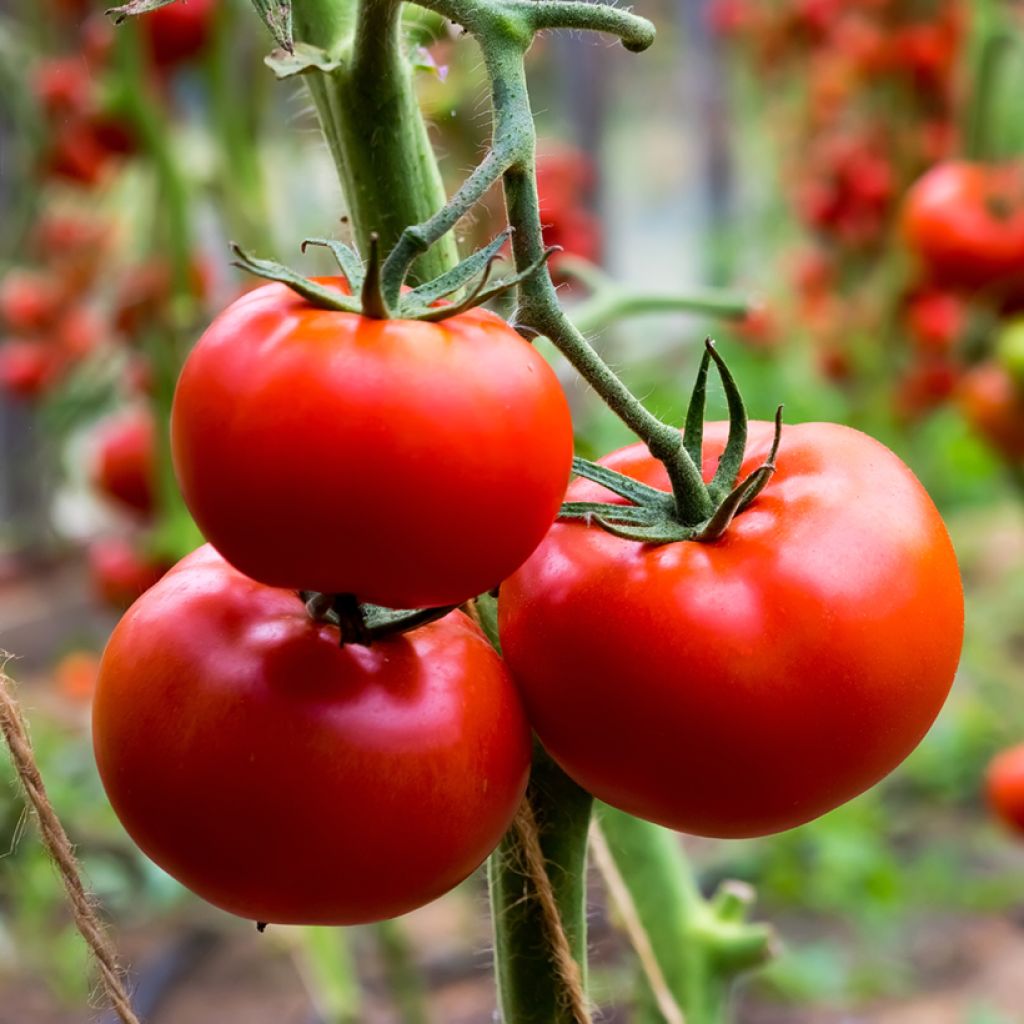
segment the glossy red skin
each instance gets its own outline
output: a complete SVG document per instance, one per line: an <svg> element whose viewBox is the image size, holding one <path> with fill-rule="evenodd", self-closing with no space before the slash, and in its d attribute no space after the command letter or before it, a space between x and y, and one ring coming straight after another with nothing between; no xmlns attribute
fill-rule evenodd
<svg viewBox="0 0 1024 1024"><path fill-rule="evenodd" d="M182 494L204 535L233 565L267 585L358 595L362 600L395 608L457 604L494 586L527 559L555 518L568 481L572 452L571 416L556 376L540 355L497 316L479 308L437 324L396 320L380 321L314 308L283 285L271 284L244 295L215 320L188 358L177 387L172 417L172 450Z"/></svg>
<svg viewBox="0 0 1024 1024"><path fill-rule="evenodd" d="M475 625L459 611L403 636L378 641L371 647L339 646L337 628L312 622L296 593L261 586L231 568L207 545L184 560L132 607L116 628L104 653L94 706L93 730L98 768L112 804L129 833L147 855L194 892L222 909L257 921L334 925L358 923L400 915L439 896L467 877L497 845L524 795L531 741L520 700L501 660Z"/></svg>
<svg viewBox="0 0 1024 1024"><path fill-rule="evenodd" d="M906 196L902 216L902 230L907 243L935 283L945 286L973 289L988 287L995 289L1017 284L1024 276L1024 184L1018 171L1011 167L992 167L960 161L952 161L934 166L910 188ZM990 205L993 201L1007 205L1005 214L996 213Z"/></svg>
<svg viewBox="0 0 1024 1024"><path fill-rule="evenodd" d="M153 560L142 552L129 540L123 537L110 537L93 541L88 548L88 563L94 592L106 604L117 609L126 608L163 577L168 569L167 565Z"/></svg>
<svg viewBox="0 0 1024 1024"><path fill-rule="evenodd" d="M156 439L152 415L144 408L132 408L105 421L97 430L95 463L93 469L93 481L97 489L126 509L145 515L151 514L155 505Z"/></svg>
<svg viewBox="0 0 1024 1024"><path fill-rule="evenodd" d="M612 805L679 831L718 837L744 837L777 832L806 822L866 790L896 766L923 737L945 700L958 662L963 631L963 598L956 558L939 514L908 468L879 443L848 427L821 423L785 426L775 477L718 542L645 546L578 523L559 522L527 563L502 586L499 605L502 648L538 736L563 769L581 785ZM666 489L666 473L639 444L607 456L602 464ZM745 474L763 462L770 447L771 424L751 425ZM725 424L709 424L702 469L709 478L724 444ZM609 500L602 488L579 480L570 487L571 500Z"/></svg>
<svg viewBox="0 0 1024 1024"><path fill-rule="evenodd" d="M991 761L986 776L986 794L990 807L997 817L1008 827L1014 831L1024 835L1024 743L1002 751Z"/></svg>

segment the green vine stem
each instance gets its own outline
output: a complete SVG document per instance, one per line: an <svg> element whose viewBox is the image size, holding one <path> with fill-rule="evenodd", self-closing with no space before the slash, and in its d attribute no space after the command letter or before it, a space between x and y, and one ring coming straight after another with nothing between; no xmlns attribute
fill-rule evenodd
<svg viewBox="0 0 1024 1024"><path fill-rule="evenodd" d="M586 848L593 798L568 778L537 744L524 809L487 864L494 934L495 962L499 1004L504 1024L587 1024L589 1017L572 1003L571 988L586 989ZM537 864L531 865L531 842L538 837L543 861L539 876L548 878L569 954L578 973L576 979L566 979L567 963L552 930L559 925L546 910L537 886Z"/></svg>
<svg viewBox="0 0 1024 1024"><path fill-rule="evenodd" d="M351 4L329 0L293 0L292 13L296 40L320 49L339 63L333 70L310 69L305 76L340 179L359 249L368 252L371 234L376 233L385 252L391 248L408 225L426 220L445 203L446 197L437 163L413 89L412 72L402 50L400 0L360 0L353 20ZM415 263L412 280L426 280L453 268L459 260L455 239L449 236Z"/></svg>
<svg viewBox="0 0 1024 1024"><path fill-rule="evenodd" d="M738 975L767 961L773 955L777 941L769 926L749 923L744 919L753 894L747 886L726 881L710 901L703 898L676 835L655 825L599 803L596 816L621 879L627 889L667 987L688 1024L725 1024L731 985ZM664 1017L656 994L646 979L640 981L635 1024L662 1024Z"/></svg>
<svg viewBox="0 0 1024 1024"><path fill-rule="evenodd" d="M586 336L630 317L669 312L687 313L739 321L749 313L750 304L746 297L724 289L703 289L688 293L649 292L629 288L618 283L598 266L574 256L564 255L559 258L558 274L581 283L590 291L589 296L571 309L571 319L577 330Z"/></svg>
<svg viewBox="0 0 1024 1024"><path fill-rule="evenodd" d="M477 38L492 87L493 122L491 151L444 208L430 219L404 231L383 267L385 294L397 288L404 264L442 239L500 177L503 181L516 267L519 272L538 263L544 252L536 179L536 138L525 73L525 56L537 31L549 28L587 29L617 35L628 50L641 51L653 43L654 29L650 22L607 4L556 0L498 0L485 4L476 0L422 0L422 5L458 23ZM541 268L519 284L517 325L528 333L547 336L604 401L665 465L682 519L698 521L710 513L699 469L683 447L680 431L651 414L607 365L562 310L548 270Z"/></svg>

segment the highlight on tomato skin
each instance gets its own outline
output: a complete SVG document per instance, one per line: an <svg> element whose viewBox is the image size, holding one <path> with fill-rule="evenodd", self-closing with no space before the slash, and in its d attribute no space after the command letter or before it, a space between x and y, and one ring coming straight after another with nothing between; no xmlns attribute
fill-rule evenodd
<svg viewBox="0 0 1024 1024"><path fill-rule="evenodd" d="M986 772L985 789L988 805L995 816L1008 830L1024 838L1024 742L1004 750L995 756L990 763Z"/></svg>
<svg viewBox="0 0 1024 1024"><path fill-rule="evenodd" d="M499 624L503 653L525 700L531 723L548 752L577 783L611 806L679 831L714 837L747 837L779 832L811 820L868 789L899 764L921 740L946 700L960 656L964 621L963 594L955 552L935 506L909 469L880 443L844 425L812 423L784 427L775 473L765 489L716 542L644 545L579 522L558 522L535 553L500 589ZM608 455L601 464L661 489L668 485L664 470L640 444ZM752 421L742 477L766 460L773 425ZM704 450L704 478L710 480L725 442L726 424L708 424ZM578 480L569 489L571 501L608 501L611 495L596 484Z"/></svg>
<svg viewBox="0 0 1024 1024"><path fill-rule="evenodd" d="M155 862L204 899L232 913L261 922L341 925L391 918L433 900L466 878L492 851L510 824L525 790L532 748L522 705L502 661L473 622L460 611L397 637L374 640L373 646L339 645L338 627L313 620L295 592L268 588L241 575L207 545L184 559L132 606L115 629L103 655L92 713L96 763L111 803L131 837Z"/></svg>
<svg viewBox="0 0 1024 1024"><path fill-rule="evenodd" d="M458 604L494 587L530 555L557 516L570 473L573 443L571 412L555 373L540 354L495 313L476 308L438 323L403 320L373 320L351 313L316 308L282 284L273 283L248 292L218 316L190 353L176 387L171 426L174 463L183 496L203 535L238 569L268 585L357 595L361 600L396 609Z"/></svg>

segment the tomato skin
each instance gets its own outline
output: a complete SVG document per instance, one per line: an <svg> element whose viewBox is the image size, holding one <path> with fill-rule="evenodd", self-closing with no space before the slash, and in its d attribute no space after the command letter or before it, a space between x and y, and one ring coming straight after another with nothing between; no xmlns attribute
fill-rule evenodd
<svg viewBox="0 0 1024 1024"><path fill-rule="evenodd" d="M1010 166L989 166L961 161L950 161L931 168L907 192L902 215L902 228L905 240L936 284L953 287L972 288L1016 284L1024 277L1024 184L1018 171Z"/></svg>
<svg viewBox="0 0 1024 1024"><path fill-rule="evenodd" d="M205 537L238 569L268 585L358 595L362 600L395 608L457 604L492 587L521 564L542 539L558 511L571 470L572 418L556 376L540 355L496 315L479 308L437 324L396 320L380 321L316 308L276 282L245 294L216 319L191 352L179 380L172 415L172 450L182 494Z"/></svg>
<svg viewBox="0 0 1024 1024"><path fill-rule="evenodd" d="M994 757L989 766L986 775L986 795L990 806L995 815L1008 827L1017 833L1024 834L1024 744L1020 744L1003 751Z"/></svg>
<svg viewBox="0 0 1024 1024"><path fill-rule="evenodd" d="M847 427L818 423L784 427L776 473L763 493L715 543L685 542L652 547L614 537L595 526L560 521L523 567L501 586L499 622L503 650L540 740L568 774L597 797L623 810L681 831L723 838L774 833L806 822L867 789L897 765L922 738L944 702L958 662L963 630L963 596L955 555L938 512L908 468L879 443ZM638 444L603 458L602 464L666 489L665 470ZM757 421L751 429L744 474L763 462L770 448L772 425ZM724 445L726 424L708 424L703 470L709 479ZM578 480L569 489L570 500L611 500L600 487Z"/></svg>
<svg viewBox="0 0 1024 1024"><path fill-rule="evenodd" d="M155 505L156 445L155 427L152 415L145 407L129 409L106 420L98 429L96 441L96 457L93 469L93 482L99 491L125 509L146 516L152 514Z"/></svg>
<svg viewBox="0 0 1024 1024"><path fill-rule="evenodd" d="M207 545L187 557L131 608L116 628L104 654L94 704L93 730L97 762L109 798L130 835L153 860L200 896L227 911L259 921L332 925L358 923L399 915L438 897L468 876L492 850L510 823L526 787L531 741L521 704L502 662L476 626L460 611L400 637L379 640L371 647L339 646L337 628L312 621L296 594L259 585L230 567Z"/></svg>

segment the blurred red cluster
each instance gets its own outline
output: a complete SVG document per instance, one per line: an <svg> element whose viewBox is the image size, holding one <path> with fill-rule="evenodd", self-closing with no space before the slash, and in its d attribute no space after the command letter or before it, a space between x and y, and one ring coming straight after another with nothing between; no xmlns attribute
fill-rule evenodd
<svg viewBox="0 0 1024 1024"><path fill-rule="evenodd" d="M19 263L0 276L0 389L24 401L50 400L73 404L75 372L102 366L102 379L114 378L104 403L120 409L91 428L89 479L95 490L128 519L119 536L94 542L89 561L100 597L118 606L128 604L165 571L163 564L149 556L142 532L152 526L158 511L156 431L149 404L152 376L146 341L164 330L173 319L171 307L176 288L171 265L163 258L129 256L114 215L97 215L96 191L116 188L121 165L142 155L132 90L143 87L158 106L168 106L167 76L202 53L212 34L215 0L180 0L133 20L117 31L93 4L74 0L50 0L57 52L41 55L31 64L28 87L38 107L40 128L36 166L44 193L36 220L27 229ZM209 274L198 258L187 274L186 289L199 299L208 294ZM145 59L141 66L122 57L138 44Z"/></svg>
<svg viewBox="0 0 1024 1024"><path fill-rule="evenodd" d="M710 9L713 26L734 44L762 78L779 82L778 99L768 104L782 148L785 191L808 240L790 265L800 324L815 340L822 373L838 382L855 383L862 362L870 373L889 367L895 415L909 421L954 398L969 421L1009 462L1024 462L1024 384L1019 373L998 358L998 321L1024 308L1024 170L1018 165L971 163L956 157L969 99L976 107L979 84L965 74L969 6L959 0L782 0L716 0Z"/></svg>

